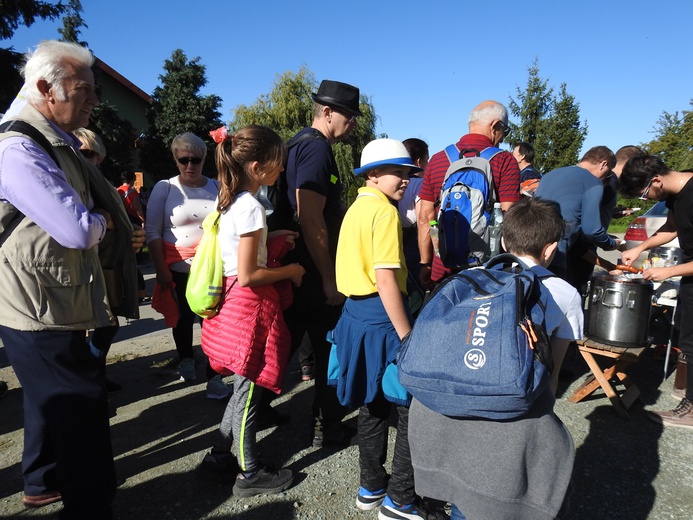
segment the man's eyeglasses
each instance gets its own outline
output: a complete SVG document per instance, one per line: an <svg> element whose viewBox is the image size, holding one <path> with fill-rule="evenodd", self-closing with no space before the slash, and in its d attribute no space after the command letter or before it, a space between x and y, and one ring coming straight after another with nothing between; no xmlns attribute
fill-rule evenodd
<svg viewBox="0 0 693 520"><path fill-rule="evenodd" d="M648 183L645 188L643 192L639 198L639 200L647 200L647 196L651 187L652 183L655 178L654 176Z"/></svg>
<svg viewBox="0 0 693 520"><path fill-rule="evenodd" d="M340 114L347 119L349 124L350 124L354 123L357 119L357 117L359 116L350 114L343 112L343 111L332 108L332 111L336 112Z"/></svg>
<svg viewBox="0 0 693 520"><path fill-rule="evenodd" d="M86 159L90 159L95 157L98 155L95 151L87 149L80 149L79 151Z"/></svg>
<svg viewBox="0 0 693 520"><path fill-rule="evenodd" d="M178 157L177 160L181 165L187 166L189 162L193 164L193 165L197 165L201 163L202 159L201 157Z"/></svg>
<svg viewBox="0 0 693 520"><path fill-rule="evenodd" d="M500 120L497 122L503 126L503 135L505 139L509 134L511 130L510 126L506 123Z"/></svg>

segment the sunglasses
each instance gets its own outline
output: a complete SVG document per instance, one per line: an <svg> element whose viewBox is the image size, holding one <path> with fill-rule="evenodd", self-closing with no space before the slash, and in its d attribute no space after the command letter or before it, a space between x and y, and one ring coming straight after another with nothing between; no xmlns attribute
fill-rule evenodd
<svg viewBox="0 0 693 520"><path fill-rule="evenodd" d="M85 158L90 159L95 157L98 155L95 151L87 149L80 149L79 151Z"/></svg>
<svg viewBox="0 0 693 520"><path fill-rule="evenodd" d="M504 138L508 136L511 130L510 126L502 121L498 120L500 121L497 122L503 126L503 134Z"/></svg>
<svg viewBox="0 0 693 520"><path fill-rule="evenodd" d="M643 192L639 198L639 200L647 200L647 196L651 187L652 183L655 178L654 176L648 183L645 188Z"/></svg>
<svg viewBox="0 0 693 520"><path fill-rule="evenodd" d="M346 113L343 111L332 108L333 111L338 113L340 114L347 119L348 123L350 124L354 123L357 119L357 117L359 116Z"/></svg>
<svg viewBox="0 0 693 520"><path fill-rule="evenodd" d="M188 165L188 163L192 163L193 165L197 165L201 163L202 159L201 157L178 157L177 160L180 164L184 165Z"/></svg>

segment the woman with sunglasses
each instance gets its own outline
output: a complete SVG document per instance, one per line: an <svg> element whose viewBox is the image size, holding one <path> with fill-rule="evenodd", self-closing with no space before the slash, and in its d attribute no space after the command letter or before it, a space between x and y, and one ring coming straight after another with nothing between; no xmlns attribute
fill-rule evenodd
<svg viewBox="0 0 693 520"><path fill-rule="evenodd" d="M218 183L201 174L208 147L200 138L191 133L183 133L172 139L171 150L179 175L159 182L153 188L149 198L146 225L146 236L150 254L156 270L156 284L152 306L159 309L158 297L169 295L176 301L178 317L167 315L167 323L172 325L173 338L179 357L178 371L182 381L192 381L196 379L193 345L193 327L196 317L188 305L185 293L190 267L198 243L202 236L202 223L205 217L216 208L215 202L218 191ZM207 364L207 398L222 399L228 396L232 389Z"/></svg>

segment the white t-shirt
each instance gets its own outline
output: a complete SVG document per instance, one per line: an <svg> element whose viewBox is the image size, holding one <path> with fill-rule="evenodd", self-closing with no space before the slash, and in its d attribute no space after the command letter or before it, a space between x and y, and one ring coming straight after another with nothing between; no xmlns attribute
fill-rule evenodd
<svg viewBox="0 0 693 520"><path fill-rule="evenodd" d="M245 191L237 195L237 196L226 212L222 214L219 223L219 241L224 271L224 276L236 276L238 272L238 248L241 235L262 229L258 247L257 266L266 267L267 259L267 229L265 211L264 207L255 198L251 192Z"/></svg>
<svg viewBox="0 0 693 520"><path fill-rule="evenodd" d="M153 188L149 198L146 225L146 239L148 243L156 239L162 239L166 242L175 244L181 247L195 247L203 235L202 223L206 216L216 209L216 201L218 189L218 184L209 178L203 187L189 187L182 185L177 176L170 179L158 182ZM171 270L179 272L189 272L192 257L184 261L171 264Z"/></svg>
<svg viewBox="0 0 693 520"><path fill-rule="evenodd" d="M562 339L577 340L583 339L584 317L582 307L582 300L577 290L564 280L556 276L542 279L543 285L548 289L553 301L549 301L546 311L546 323L548 336ZM527 257L519 257L530 267L537 265L533 260Z"/></svg>

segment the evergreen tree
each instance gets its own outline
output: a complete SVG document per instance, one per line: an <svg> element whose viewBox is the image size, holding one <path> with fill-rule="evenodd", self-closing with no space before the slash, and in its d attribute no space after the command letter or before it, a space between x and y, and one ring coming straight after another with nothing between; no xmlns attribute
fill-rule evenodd
<svg viewBox="0 0 693 520"><path fill-rule="evenodd" d="M568 94L566 84L561 83L559 97L552 100L551 116L546 127L547 137L546 141L550 152L544 155L543 171L547 172L557 168L578 163L581 148L587 133L587 124L581 125L579 111L579 104L572 95Z"/></svg>
<svg viewBox="0 0 693 520"><path fill-rule="evenodd" d="M553 100L553 89L548 87L548 80L543 80L539 75L538 59L535 58L532 66L528 68L528 79L524 91L517 87L517 102L511 98L509 104L510 111L520 122L513 126L508 142L528 142L536 148L540 146L541 140L545 141L546 125L549 118Z"/></svg>
<svg viewBox="0 0 693 520"><path fill-rule="evenodd" d="M87 42L81 41L79 39L82 27L88 28L81 15L82 10L81 0L69 0L66 14L62 17L63 27L58 29L62 41L76 43L88 48Z"/></svg>
<svg viewBox="0 0 693 520"><path fill-rule="evenodd" d="M67 7L59 1L56 3L43 1L25 0L17 0L13 1L6 1L0 2L0 39L8 39L12 37L17 28L21 25L29 27L38 19L46 20L47 19L52 20L58 17L66 11Z"/></svg>
<svg viewBox="0 0 693 520"><path fill-rule="evenodd" d="M135 135L135 129L129 121L120 118L117 107L107 102L103 102L93 110L90 122L89 129L100 135L106 148L107 154L105 159L100 166L101 173L115 186L121 185L120 176L124 171L133 169L133 155Z"/></svg>
<svg viewBox="0 0 693 520"><path fill-rule="evenodd" d="M174 176L177 170L171 159L170 144L176 135L186 132L191 132L204 140L210 146L203 172L206 176L215 177L216 173L212 151L214 144L209 135L209 131L221 126L219 107L222 99L215 95L201 96L198 91L207 84L205 68L200 62L199 57L189 61L182 50L177 49L164 64L165 73L159 76L162 85L156 87L152 96L153 103L148 112L149 126L148 135L141 161L143 168L155 181Z"/></svg>
<svg viewBox="0 0 693 520"><path fill-rule="evenodd" d="M534 166L544 173L559 167L575 164L579 158L579 153L587 132L587 126L580 123L579 106L574 97L568 93L566 83L561 84L558 98L554 93L548 82L540 77L538 60L536 59L528 69L528 80L524 91L517 87L517 101L510 97L509 107L512 115L520 121L514 125L507 141L511 143L527 142L533 145L535 152Z"/></svg>
<svg viewBox="0 0 693 520"><path fill-rule="evenodd" d="M66 6L59 2L55 3L43 1L22 0L0 2L0 40L10 39L20 25L30 27L37 19L46 20L53 20L65 12ZM23 79L19 71L19 67L22 63L22 54L16 52L11 48L0 48L0 102L0 113L4 112L9 106L23 85Z"/></svg>
<svg viewBox="0 0 693 520"><path fill-rule="evenodd" d="M301 67L296 74L288 71L278 76L270 93L261 95L252 105L237 105L234 111L234 117L230 125L232 132L249 124L259 124L272 128L286 141L303 128L311 125L313 120L313 102L310 94L317 90L318 85L312 72L305 67ZM375 110L369 98L362 94L359 105L363 115L358 118L358 125L352 132L348 140L335 144L333 148L343 188L344 200L347 204L354 200L359 183L353 174L354 168L359 164L361 151L365 145L376 137L375 132L376 115Z"/></svg>

